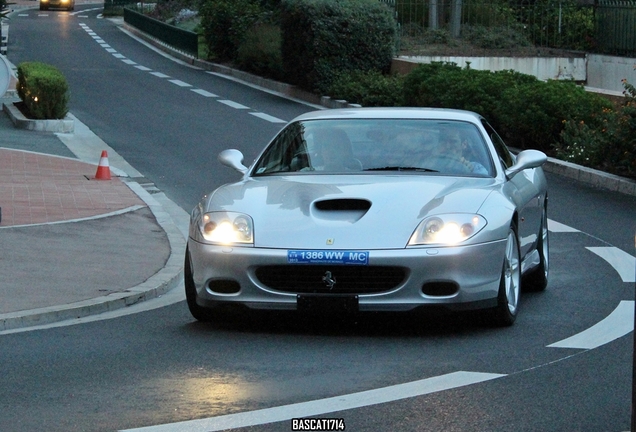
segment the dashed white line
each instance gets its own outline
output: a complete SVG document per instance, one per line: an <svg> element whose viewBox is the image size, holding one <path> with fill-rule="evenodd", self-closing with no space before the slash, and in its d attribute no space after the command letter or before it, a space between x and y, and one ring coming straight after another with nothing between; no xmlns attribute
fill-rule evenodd
<svg viewBox="0 0 636 432"><path fill-rule="evenodd" d="M353 409L410 398L438 392L468 385L480 383L506 376L501 374L460 371L416 381L356 393L247 412L225 415L209 418L126 430L131 432L208 432L239 428L290 420L294 418L303 418L322 415L328 413Z"/></svg>
<svg viewBox="0 0 636 432"><path fill-rule="evenodd" d="M262 119L268 121L272 123L287 123L286 121L267 114L260 112L250 112L249 114Z"/></svg>
<svg viewBox="0 0 636 432"><path fill-rule="evenodd" d="M151 71L151 69L147 67L141 65L138 65L134 67L142 71Z"/></svg>
<svg viewBox="0 0 636 432"><path fill-rule="evenodd" d="M160 72L156 72L156 71L154 72L150 72L150 74L160 78L170 78L170 76L162 73Z"/></svg>
<svg viewBox="0 0 636 432"><path fill-rule="evenodd" d="M136 65L136 62L132 61L134 60L126 59L122 59L123 62L130 65Z"/></svg>
<svg viewBox="0 0 636 432"><path fill-rule="evenodd" d="M178 86L183 87L192 87L190 84L177 79L173 79L168 81Z"/></svg>
<svg viewBox="0 0 636 432"><path fill-rule="evenodd" d="M218 102L219 102L226 105L236 109L248 109L250 108L239 103L229 100L218 100Z"/></svg>
<svg viewBox="0 0 636 432"><path fill-rule="evenodd" d="M585 247L589 250L605 260L617 271L623 282L636 282L636 258L616 247Z"/></svg>
<svg viewBox="0 0 636 432"><path fill-rule="evenodd" d="M575 335L561 341L548 345L548 347L563 348L588 349L593 349L626 335L634 329L634 301L621 301L617 308L609 315L604 319L593 326Z"/></svg>
<svg viewBox="0 0 636 432"><path fill-rule="evenodd" d="M120 59L124 59L127 58L123 55L119 53L115 53L117 52L113 53L113 56L116 58Z"/></svg>
<svg viewBox="0 0 636 432"><path fill-rule="evenodd" d="M214 98L218 97L218 95L211 93L205 90L199 89L192 89L190 90L196 93L205 97L210 97Z"/></svg>

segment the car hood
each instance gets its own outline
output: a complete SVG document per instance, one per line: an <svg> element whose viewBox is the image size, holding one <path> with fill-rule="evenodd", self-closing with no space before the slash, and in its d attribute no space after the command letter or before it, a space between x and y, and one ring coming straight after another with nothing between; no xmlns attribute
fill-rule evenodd
<svg viewBox="0 0 636 432"><path fill-rule="evenodd" d="M223 210L240 212L250 215L254 222L255 247L294 249L371 249L404 248L419 222L429 215L448 213L476 213L497 182L492 178L463 178L441 176L401 175L379 177L372 175L332 176L305 175L253 178L221 187L203 201L205 211Z"/></svg>

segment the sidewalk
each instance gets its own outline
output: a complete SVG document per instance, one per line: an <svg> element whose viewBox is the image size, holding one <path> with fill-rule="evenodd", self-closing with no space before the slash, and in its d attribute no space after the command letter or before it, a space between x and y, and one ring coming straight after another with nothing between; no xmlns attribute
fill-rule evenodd
<svg viewBox="0 0 636 432"><path fill-rule="evenodd" d="M0 242L0 332L82 317L116 309L161 295L180 284L185 243L183 234L150 193L123 170L111 166L112 180L94 180L101 154L94 142L101 142L85 126L73 134L52 134L16 128L5 112L0 113ZM6 95L0 98L0 106L17 101L10 88ZM91 156L82 155L76 148L81 146L93 150ZM122 162L124 168L136 175L136 171ZM75 153L80 153L84 160L79 160Z"/></svg>

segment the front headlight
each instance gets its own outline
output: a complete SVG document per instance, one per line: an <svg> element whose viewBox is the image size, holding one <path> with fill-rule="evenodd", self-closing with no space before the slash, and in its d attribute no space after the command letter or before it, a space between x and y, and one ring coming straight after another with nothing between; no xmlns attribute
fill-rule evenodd
<svg viewBox="0 0 636 432"><path fill-rule="evenodd" d="M204 214L198 221L200 233L206 241L227 245L234 244L253 244L253 223L251 217L242 213L230 212L210 212Z"/></svg>
<svg viewBox="0 0 636 432"><path fill-rule="evenodd" d="M474 214L448 214L446 215L438 215L426 218L420 223L410 239L408 245L431 245L435 244L444 245L452 245L460 243L470 238L479 232L486 226L487 222L482 216Z"/></svg>

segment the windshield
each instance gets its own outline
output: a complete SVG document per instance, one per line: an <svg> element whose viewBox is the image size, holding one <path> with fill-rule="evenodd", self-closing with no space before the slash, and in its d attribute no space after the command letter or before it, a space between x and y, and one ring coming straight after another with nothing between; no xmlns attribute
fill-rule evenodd
<svg viewBox="0 0 636 432"><path fill-rule="evenodd" d="M254 175L298 173L360 173L384 171L425 172L451 175L492 176L492 162L485 142L477 127L470 123L460 121L438 120L360 119L316 120L292 123L279 133L257 162L253 171Z"/></svg>

